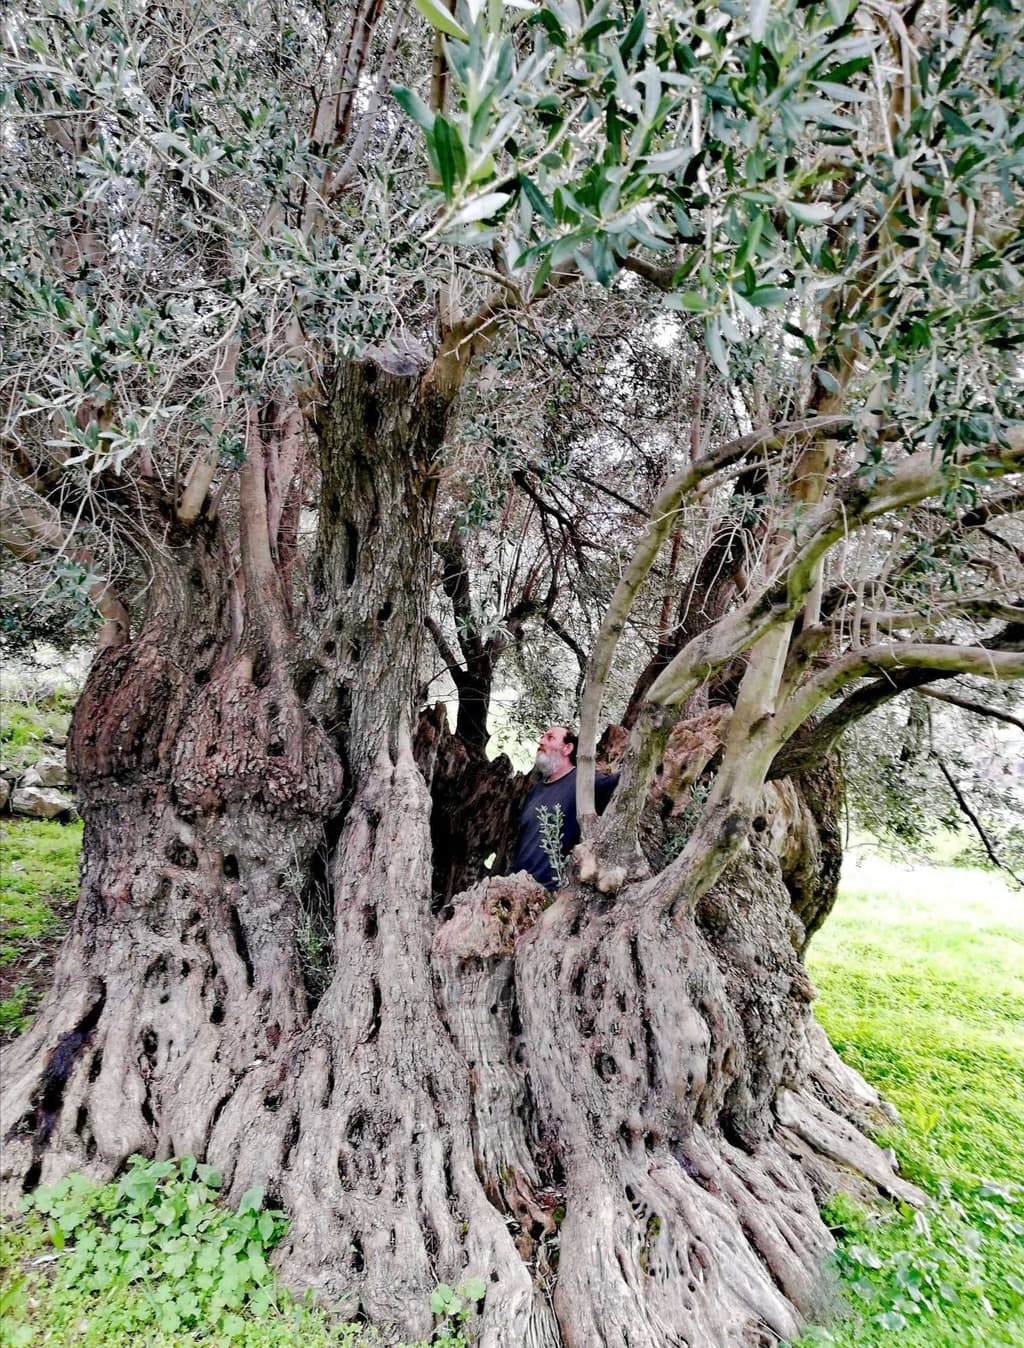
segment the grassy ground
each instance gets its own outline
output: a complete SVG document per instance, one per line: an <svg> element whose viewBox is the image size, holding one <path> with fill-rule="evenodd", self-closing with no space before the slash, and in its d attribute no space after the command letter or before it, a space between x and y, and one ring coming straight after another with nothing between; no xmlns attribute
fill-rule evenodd
<svg viewBox="0 0 1024 1348"><path fill-rule="evenodd" d="M54 955L70 919L78 889L78 862L82 833L82 823L63 824L25 819L6 819L0 822L0 1043L24 1029L47 982Z"/></svg>
<svg viewBox="0 0 1024 1348"><path fill-rule="evenodd" d="M817 1013L842 1053L898 1106L906 1125L882 1140L898 1152L904 1173L928 1190L935 1203L925 1214L867 1212L838 1199L827 1213L842 1243L835 1264L840 1317L799 1342L850 1348L1007 1348L1024 1343L1024 1201L1019 1178L1024 1142L1024 902L991 873L946 867L903 869L871 857L847 868L842 896L831 919L812 945L810 967L821 994ZM40 1220L7 1235L2 1262L5 1290L0 1293L0 1344L168 1348L200 1341L192 1332L132 1326L139 1284L115 1281L98 1296L75 1283L59 1289L53 1270L66 1266ZM17 821L6 827L0 978L20 970L30 993L44 978L52 942L65 924L76 881L80 827ZM364 1344L364 1332L284 1301L253 1315L242 1308L229 1336L210 1330L200 1340L265 1348ZM187 1301L194 1289L164 1273L159 1282ZM10 1011L15 1022L27 1020L31 1006Z"/></svg>
<svg viewBox="0 0 1024 1348"><path fill-rule="evenodd" d="M810 968L821 994L817 1013L840 1052L897 1106L906 1125L883 1140L896 1148L904 1173L934 1196L935 1206L924 1214L898 1213L881 1219L838 1201L829 1212L843 1241L837 1263L848 1317L801 1341L854 1348L893 1344L903 1348L992 1348L1024 1344L1024 1193L1020 1181L1024 1139L1024 902L993 872L935 867L904 868L871 857L846 869L843 891L834 913L811 947Z"/></svg>
<svg viewBox="0 0 1024 1348"><path fill-rule="evenodd" d="M0 821L0 1043L23 1031L47 982L53 957L70 919L78 889L78 858L81 845L82 823L67 824L6 817ZM0 697L0 756L5 766L22 770L44 755L59 756L64 752L51 742L66 735L73 693L56 687L35 700Z"/></svg>

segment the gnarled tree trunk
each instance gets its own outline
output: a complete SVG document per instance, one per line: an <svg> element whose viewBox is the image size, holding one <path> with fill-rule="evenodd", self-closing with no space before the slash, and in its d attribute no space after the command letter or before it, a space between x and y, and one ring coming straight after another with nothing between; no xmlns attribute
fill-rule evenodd
<svg viewBox="0 0 1024 1348"><path fill-rule="evenodd" d="M201 1155L224 1170L232 1196L259 1182L290 1214L281 1272L398 1335L430 1331L429 1292L437 1281L486 1280L480 1340L488 1348L757 1344L790 1335L822 1306L821 1263L831 1244L816 1203L838 1183L915 1196L861 1132L879 1101L837 1062L809 1016L812 991L800 958L807 934L834 895L835 851L820 790L816 818L794 788L769 787L747 852L698 903L666 899L655 883L627 886L611 899L575 883L553 899L526 877L473 881L514 820L516 781L446 749L440 723L413 742L413 703L429 576L432 456L443 437L449 404L411 359L381 356L343 366L321 420L322 534L303 619L297 628L267 527L266 483L256 430L241 477L241 548L236 562L215 519L160 543L148 621L132 642L98 658L75 716L70 751L86 813L82 898L50 992L31 1030L8 1051L4 1074L4 1182L8 1197L76 1168L108 1176L133 1152ZM332 898L333 960L325 990L310 993L303 978L304 902L313 867Z"/></svg>

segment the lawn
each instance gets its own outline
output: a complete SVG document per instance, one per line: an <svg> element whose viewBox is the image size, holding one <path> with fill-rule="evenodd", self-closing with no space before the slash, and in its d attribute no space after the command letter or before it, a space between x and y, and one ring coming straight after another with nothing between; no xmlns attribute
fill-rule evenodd
<svg viewBox="0 0 1024 1348"><path fill-rule="evenodd" d="M869 855L845 868L841 897L832 916L811 946L809 967L820 992L818 1015L840 1052L897 1106L905 1123L882 1140L896 1148L904 1173L934 1196L935 1207L917 1217L907 1212L882 1219L838 1203L829 1211L844 1237L837 1265L848 1317L801 1341L860 1348L883 1344L909 1348L984 1348L1024 1344L1024 1194L1020 1181L1024 1142L1024 900L993 872L945 867L901 867Z"/></svg>
<svg viewBox="0 0 1024 1348"><path fill-rule="evenodd" d="M46 983L55 951L70 919L78 889L78 863L82 834L82 823L65 824L25 819L6 819L0 822L0 1042L23 1030Z"/></svg>
<svg viewBox="0 0 1024 1348"><path fill-rule="evenodd" d="M1008 1348L1024 1344L1024 1202L1019 1177L1024 1146L1024 901L991 872L943 867L904 868L869 855L846 868L841 896L832 917L810 947L810 969L820 992L818 1015L844 1056L898 1106L905 1124L880 1140L896 1149L904 1172L935 1200L926 1213L860 1209L840 1197L826 1211L841 1243L832 1272L838 1317L802 1337L799 1348L825 1343L840 1348ZM48 1242L46 1224L38 1219L8 1236L3 1260L6 1290L0 1297L0 1344L159 1345L230 1341L256 1348L366 1344L365 1331L332 1323L320 1312L275 1298L257 1317L240 1304L229 1313L231 1334L173 1331L154 1320L139 1337L137 1283L121 1283L116 1262L102 1296L74 1279L49 1283L55 1267L70 1268ZM8 826L4 847L4 936L0 949L0 972L29 968L29 989L35 988L74 891L80 827L21 822ZM168 1289L154 1314L195 1301L194 1270L175 1280L163 1268L158 1286ZM449 1321L449 1345L462 1342L458 1323ZM95 1202L112 1204L112 1185Z"/></svg>

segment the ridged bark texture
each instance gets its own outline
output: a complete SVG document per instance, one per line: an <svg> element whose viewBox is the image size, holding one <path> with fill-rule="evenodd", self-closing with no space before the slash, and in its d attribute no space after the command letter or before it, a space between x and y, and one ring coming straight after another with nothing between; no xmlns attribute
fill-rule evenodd
<svg viewBox="0 0 1024 1348"><path fill-rule="evenodd" d="M293 631L286 596L266 581L269 552L259 536L259 456L247 461L240 563L210 520L160 549L148 623L129 645L98 659L74 719L70 752L86 814L82 896L50 993L30 1031L7 1052L3 1075L4 1201L75 1168L109 1177L132 1152L199 1155L223 1169L231 1198L258 1182L291 1218L279 1265L286 1279L378 1324L387 1340L430 1333L429 1291L476 1274L487 1283L479 1328L482 1348L718 1348L775 1343L828 1303L820 1266L831 1245L816 1203L838 1185L916 1198L861 1130L881 1113L876 1096L837 1061L809 1015L812 991L800 958L807 932L835 892L825 808L805 809L796 788L770 787L748 852L698 904L677 901L669 918L654 886L626 886L614 900L574 886L553 898L524 875L468 884L514 823L516 781L448 751L440 721L413 745L413 702L429 580L433 456L444 437L448 406L422 379L422 361L382 355L343 366L321 419L322 532L303 624ZM304 909L313 861L330 900L334 960L324 986L309 996L303 974ZM692 726L675 739L703 756L660 783L667 820L714 750L713 737Z"/></svg>

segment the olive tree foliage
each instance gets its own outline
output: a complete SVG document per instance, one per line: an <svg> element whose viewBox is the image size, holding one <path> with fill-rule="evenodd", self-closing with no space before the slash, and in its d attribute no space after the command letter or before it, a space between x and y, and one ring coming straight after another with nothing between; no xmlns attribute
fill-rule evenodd
<svg viewBox="0 0 1024 1348"><path fill-rule="evenodd" d="M203 1153L225 1168L232 1190L271 1183L292 1218L282 1268L333 1298L351 1291L368 1319L422 1335L430 1280L487 1275L482 1337L487 1347L774 1343L819 1311L817 1266L831 1243L814 1201L840 1181L916 1198L861 1132L870 1099L813 1030L802 949L835 895L829 757L847 730L902 695L971 701L960 679L1002 684L1021 677L1021 308L1024 44L1008 4L631 3L195 4L48 0L9 8L3 55L2 424L6 544L24 566L72 561L101 620L100 649L68 737L86 816L82 899L47 1002L5 1066L4 1185L15 1191L82 1165L109 1173L134 1149ZM481 877L515 786L484 758L492 699L521 677L568 714L580 687L579 847L567 887L548 908L530 882ZM415 704L442 670L459 696L456 746L425 716L413 749ZM295 938L313 890L333 955L310 986ZM617 794L598 820L592 777L604 712L623 722L602 749L622 766ZM651 842L651 803L687 826ZM458 864L438 886L439 829Z"/></svg>

